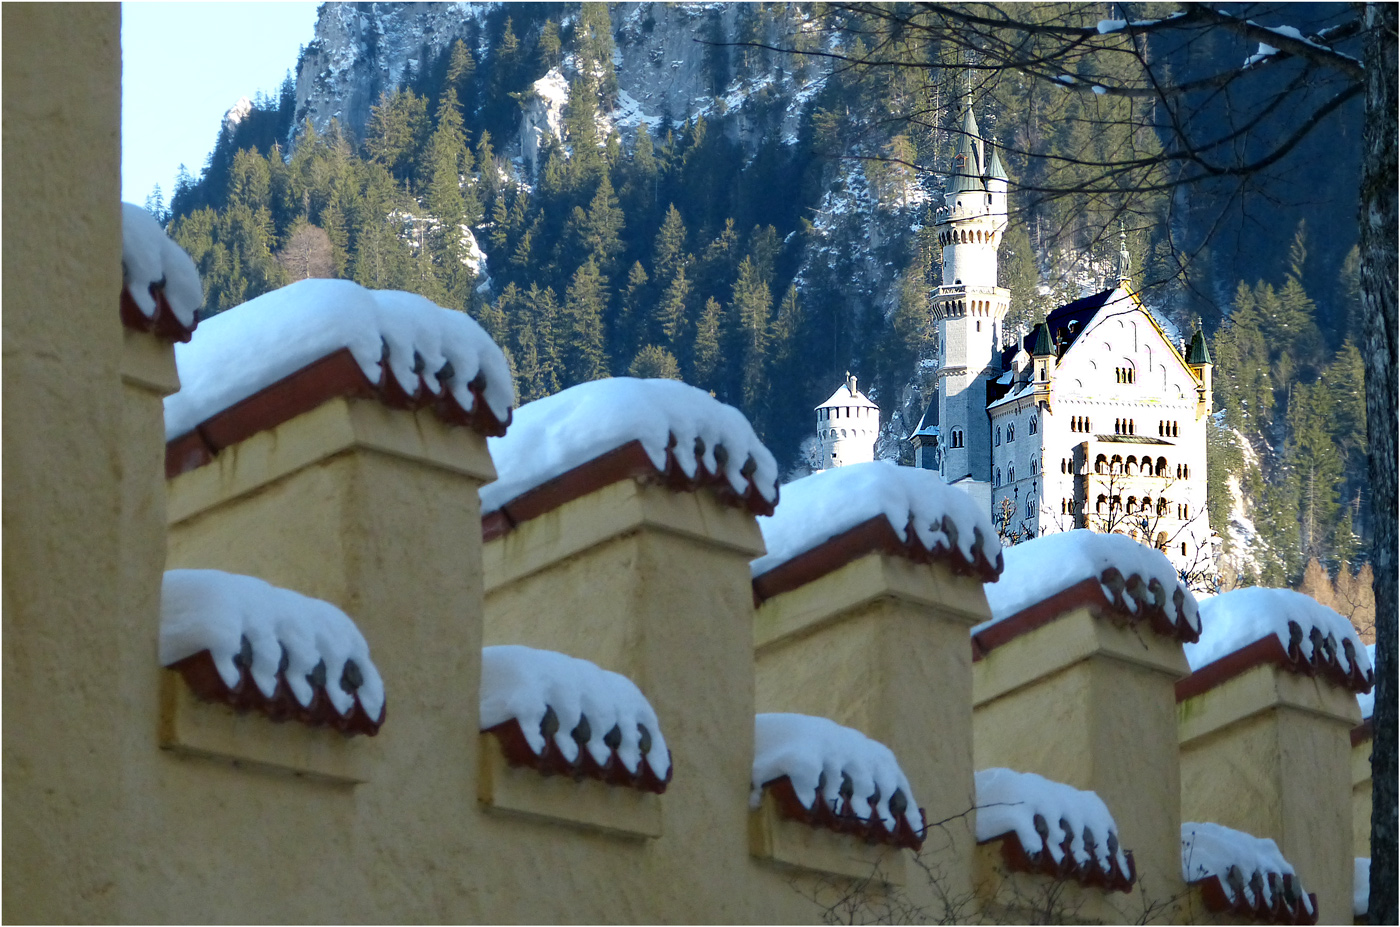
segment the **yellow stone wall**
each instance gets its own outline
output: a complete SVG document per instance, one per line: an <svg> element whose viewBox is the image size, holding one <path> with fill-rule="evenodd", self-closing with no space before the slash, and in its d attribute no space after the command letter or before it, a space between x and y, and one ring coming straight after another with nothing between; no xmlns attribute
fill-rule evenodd
<svg viewBox="0 0 1400 927"><path fill-rule="evenodd" d="M1353 746L1351 753L1353 828L1353 852L1356 857L1370 858L1371 853L1372 780L1371 771L1371 759L1372 739L1368 738Z"/></svg>
<svg viewBox="0 0 1400 927"><path fill-rule="evenodd" d="M971 727L971 650L967 643L970 627L991 617L978 579L956 576L944 566L921 565L872 552L807 584L765 600L755 616L756 708L759 712L794 712L830 718L889 746L895 753L929 822L947 822L930 830L924 847L925 858L937 867L937 890L904 853L888 865L902 868L908 897L936 920L971 903L973 892L968 864L975 841L971 809L975 806ZM936 693L955 694L935 706Z"/></svg>
<svg viewBox="0 0 1400 927"><path fill-rule="evenodd" d="M1353 694L1321 678L1309 678L1261 664L1179 705L1180 760L1183 814L1187 820L1210 821L1275 840L1308 889L1319 896L1320 923L1347 923L1351 917L1353 837L1350 831L1353 809L1351 728L1361 720Z"/></svg>
<svg viewBox="0 0 1400 927"><path fill-rule="evenodd" d="M114 857L124 840L120 816L126 788L114 770L134 707L121 682L124 672L150 656L123 614L121 553L122 426L125 401L120 382L123 338L116 307L121 285L119 6L111 5L6 4L0 11L3 76L3 675L3 915L6 920L116 919Z"/></svg>
<svg viewBox="0 0 1400 927"><path fill-rule="evenodd" d="M1180 786L1178 780L1174 683L1190 671L1179 643L1143 629L1117 626L1096 616L1088 607L1080 607L1046 625L1011 640L974 664L974 758L977 769L1002 766L1030 772L1099 794L1116 818L1123 848L1133 850L1139 881L1135 890L1157 904L1185 893L1180 871Z"/></svg>

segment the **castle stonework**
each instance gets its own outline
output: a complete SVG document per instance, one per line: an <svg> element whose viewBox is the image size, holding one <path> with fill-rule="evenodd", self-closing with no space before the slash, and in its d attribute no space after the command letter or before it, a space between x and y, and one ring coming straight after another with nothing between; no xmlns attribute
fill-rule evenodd
<svg viewBox="0 0 1400 927"><path fill-rule="evenodd" d="M1006 176L996 151L982 138L968 99L945 204L936 213L942 251L942 284L932 296L932 313L938 327L936 390L910 440L916 445L916 466L934 469L987 506L1000 533L1011 542L1074 528L1124 534L1164 551L1180 571L1204 585L1214 572L1214 542L1206 508L1206 422L1211 410L1211 362L1202 334L1196 331L1188 347L1174 344L1132 288L1126 241L1121 232L1116 285L1056 309L1028 335L1008 340L1002 328L1010 293L997 285L997 253L1007 221Z"/></svg>

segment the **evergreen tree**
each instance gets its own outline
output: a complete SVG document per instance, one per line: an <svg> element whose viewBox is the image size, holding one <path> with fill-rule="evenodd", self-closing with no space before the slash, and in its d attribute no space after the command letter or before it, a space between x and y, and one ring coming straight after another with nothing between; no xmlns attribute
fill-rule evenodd
<svg viewBox="0 0 1400 927"><path fill-rule="evenodd" d="M595 260L590 257L575 273L566 294L565 315L568 321L568 342L565 354L565 379L569 385L608 377L609 361L605 345L604 315L608 300L606 279L600 274Z"/></svg>
<svg viewBox="0 0 1400 927"><path fill-rule="evenodd" d="M768 328L771 309L771 293L767 283L763 281L754 262L747 255L740 265L732 293L732 316L738 324L740 371L740 389L743 405L752 418L759 417L766 386L764 362L769 336Z"/></svg>
<svg viewBox="0 0 1400 927"><path fill-rule="evenodd" d="M696 330L691 355L691 371L687 381L704 388L715 383L720 354L720 332L722 321L722 310L719 303L712 296L706 302L696 325Z"/></svg>
<svg viewBox="0 0 1400 927"><path fill-rule="evenodd" d="M672 203L668 208L665 218L654 242L652 267L654 277L658 279L673 279L677 268L683 263L685 256L686 231L681 215Z"/></svg>
<svg viewBox="0 0 1400 927"><path fill-rule="evenodd" d="M691 290L691 283L686 279L684 264L676 268L674 276L656 307L654 319L648 329L648 337L659 339L674 350L681 344L687 318L687 300Z"/></svg>
<svg viewBox="0 0 1400 927"><path fill-rule="evenodd" d="M405 180L428 136L430 128L427 112L427 99L414 94L410 88L382 94L378 103L372 108L366 128L365 148L370 159L386 168L396 179Z"/></svg>
<svg viewBox="0 0 1400 927"><path fill-rule="evenodd" d="M628 370L628 376L640 378L659 378L681 380L679 365L674 355L665 349L655 345L647 345L636 354Z"/></svg>
<svg viewBox="0 0 1400 927"><path fill-rule="evenodd" d="M535 48L532 70L532 74L528 79L533 80L543 76L552 68L562 65L561 44L558 25L550 18L542 27Z"/></svg>

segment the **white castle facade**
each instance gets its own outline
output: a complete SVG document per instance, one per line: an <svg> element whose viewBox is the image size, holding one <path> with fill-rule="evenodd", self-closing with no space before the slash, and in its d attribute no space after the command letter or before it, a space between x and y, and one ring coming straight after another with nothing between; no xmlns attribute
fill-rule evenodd
<svg viewBox="0 0 1400 927"><path fill-rule="evenodd" d="M1133 291L1125 239L1121 236L1116 285L1057 308L1026 337L1004 337L1003 323L1010 302L1010 291L997 285L997 254L1007 222L1007 178L997 153L982 137L968 101L950 183L936 220L942 251L942 280L931 300L938 337L936 388L910 440L915 444L915 466L936 470L987 506L1001 534L1010 542L1076 528L1124 534L1165 551L1183 575L1203 580L1214 573L1214 547L1206 507L1207 416L1211 413L1211 362L1202 333L1196 331L1188 346L1176 346Z"/></svg>

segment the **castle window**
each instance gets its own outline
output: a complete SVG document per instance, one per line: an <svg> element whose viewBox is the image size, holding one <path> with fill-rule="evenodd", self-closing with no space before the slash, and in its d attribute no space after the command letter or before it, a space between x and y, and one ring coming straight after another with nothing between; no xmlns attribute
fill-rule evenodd
<svg viewBox="0 0 1400 927"><path fill-rule="evenodd" d="M1105 455L1101 454L1096 457L1094 468L1096 474L1104 474L1107 463L1107 459Z"/></svg>
<svg viewBox="0 0 1400 927"><path fill-rule="evenodd" d="M1166 478L1168 471L1168 465L1165 457L1159 457L1157 461L1156 470L1156 475L1161 478Z"/></svg>
<svg viewBox="0 0 1400 927"><path fill-rule="evenodd" d="M1014 465L1008 467L1007 479L1009 483L1015 481L1014 469Z"/></svg>
<svg viewBox="0 0 1400 927"><path fill-rule="evenodd" d="M1014 423L1009 423L1007 427L1007 442L1009 443L1015 440L1015 434Z"/></svg>
<svg viewBox="0 0 1400 927"><path fill-rule="evenodd" d="M1116 511L1120 511L1122 508L1122 500L1121 496L1116 495L1111 498L1110 503L1111 510Z"/></svg>
<svg viewBox="0 0 1400 927"><path fill-rule="evenodd" d="M1183 557L1187 555L1187 545L1184 540L1181 545L1181 552Z"/></svg>
<svg viewBox="0 0 1400 927"><path fill-rule="evenodd" d="M999 487L1001 484L1001 476L1000 467L994 469L994 476L993 483L994 487Z"/></svg>
<svg viewBox="0 0 1400 927"><path fill-rule="evenodd" d="M1001 446L1001 429L999 425L995 430L994 443L995 446Z"/></svg>
<svg viewBox="0 0 1400 927"><path fill-rule="evenodd" d="M1031 473L1033 476L1038 474L1038 459L1033 458L1030 465L1031 467Z"/></svg>
<svg viewBox="0 0 1400 927"><path fill-rule="evenodd" d="M1157 503L1157 515L1163 517L1167 516L1168 508L1168 501L1164 498L1160 498Z"/></svg>
<svg viewBox="0 0 1400 927"><path fill-rule="evenodd" d="M1037 421L1034 416L1030 419L1029 426L1029 434L1036 434L1038 429L1037 426Z"/></svg>
<svg viewBox="0 0 1400 927"><path fill-rule="evenodd" d="M1107 502L1107 498L1104 494L1100 494L1097 498L1096 503L1096 512L1100 514L1104 513Z"/></svg>
<svg viewBox="0 0 1400 927"><path fill-rule="evenodd" d="M1026 505L1026 516L1029 518L1034 517L1035 513L1035 501L1033 496L1027 498Z"/></svg>

